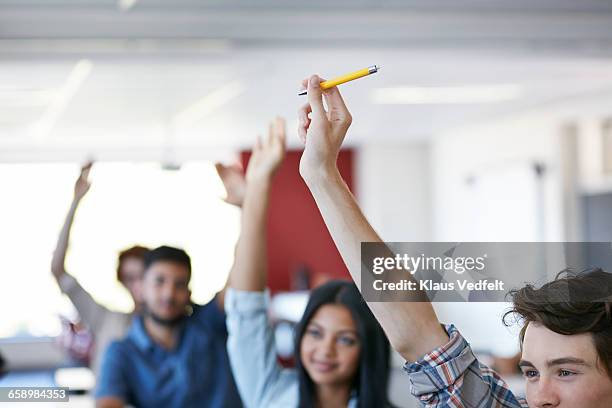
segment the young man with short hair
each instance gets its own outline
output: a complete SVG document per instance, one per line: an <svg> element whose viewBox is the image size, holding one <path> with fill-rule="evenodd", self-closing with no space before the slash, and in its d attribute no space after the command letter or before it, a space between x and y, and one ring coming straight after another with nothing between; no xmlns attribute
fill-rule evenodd
<svg viewBox="0 0 612 408"><path fill-rule="evenodd" d="M146 256L142 288L143 304L142 315L134 318L132 325L125 339L111 343L104 356L96 394L97 406L107 408L128 405L141 407L240 407L241 403L230 368L225 345L227 336L224 314L219 295L205 305L192 304L189 287L191 264L189 256L181 249L165 246L150 251Z"/></svg>

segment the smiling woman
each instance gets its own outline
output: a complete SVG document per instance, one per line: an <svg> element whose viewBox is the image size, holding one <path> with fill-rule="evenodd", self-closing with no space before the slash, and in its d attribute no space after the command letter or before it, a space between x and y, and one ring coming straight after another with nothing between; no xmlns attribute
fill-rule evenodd
<svg viewBox="0 0 612 408"><path fill-rule="evenodd" d="M332 281L312 291L310 298L303 316L296 328L296 349L298 353L297 363L301 405L314 407L317 393L328 394L323 399L330 402L332 394L338 395L342 384L355 384L353 392L358 395L361 406L369 406L368 402L380 404L386 400L390 364L389 359L390 346L384 334L368 308L355 285L347 281Z"/></svg>
<svg viewBox="0 0 612 408"><path fill-rule="evenodd" d="M194 269L192 284L194 301L204 303L223 287L233 256L233 247L238 231L238 211L220 200L224 189L211 163L186 163L179 171L165 172L155 163L98 163L91 174L92 188L83 204L72 235L71 251L68 255L67 267L85 288L90 290L95 299L112 310L127 311L132 307L128 294L115 279L116 255L119 250L137 243L153 246L168 243L183 246L192 254ZM68 300L60 295L49 269L52 251L72 193L74 177L78 169L76 164L53 163L49 164L0 164L0 188L3 194L0 216L0 245L3 249L3 268L12 275L0 288L0 309L7 311L0 320L0 337L23 335L58 335L60 330L59 314L77 318Z"/></svg>

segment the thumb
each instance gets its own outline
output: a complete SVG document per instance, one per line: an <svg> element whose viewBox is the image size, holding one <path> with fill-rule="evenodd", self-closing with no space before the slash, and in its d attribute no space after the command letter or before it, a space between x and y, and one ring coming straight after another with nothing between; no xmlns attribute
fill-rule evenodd
<svg viewBox="0 0 612 408"><path fill-rule="evenodd" d="M215 164L215 168L218 175L221 176L226 168L227 167L220 162L216 162Z"/></svg>
<svg viewBox="0 0 612 408"><path fill-rule="evenodd" d="M325 112L322 97L322 91L320 85L321 79L316 75L312 75L309 79L307 89L308 100L312 110L314 116L318 117L325 118Z"/></svg>

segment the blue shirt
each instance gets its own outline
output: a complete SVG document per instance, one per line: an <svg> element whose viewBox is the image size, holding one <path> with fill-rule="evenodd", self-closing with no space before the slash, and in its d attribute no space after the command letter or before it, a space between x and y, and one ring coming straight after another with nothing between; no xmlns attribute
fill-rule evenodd
<svg viewBox="0 0 612 408"><path fill-rule="evenodd" d="M193 305L193 314L186 318L180 329L180 333L176 349L169 351L156 344L146 332L142 317L135 317L125 339L111 343L105 353L102 363L95 398L108 397L117 397L136 407L241 407L240 399L231 373L225 345L227 336L224 315L214 300L205 305Z"/></svg>

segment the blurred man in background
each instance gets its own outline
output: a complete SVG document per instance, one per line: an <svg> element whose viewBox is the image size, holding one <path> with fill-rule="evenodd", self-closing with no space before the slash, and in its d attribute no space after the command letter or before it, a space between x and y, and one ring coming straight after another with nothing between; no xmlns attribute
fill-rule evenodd
<svg viewBox="0 0 612 408"><path fill-rule="evenodd" d="M191 276L191 261L186 252L177 248L163 246L150 251L145 258L145 270L142 287L143 303L142 314L134 319L128 334L125 339L111 343L104 356L96 393L97 406L103 408L114 408L129 405L140 407L240 407L241 403L232 375L226 350L227 333L223 308L223 291L205 305L192 304L189 283Z"/></svg>

